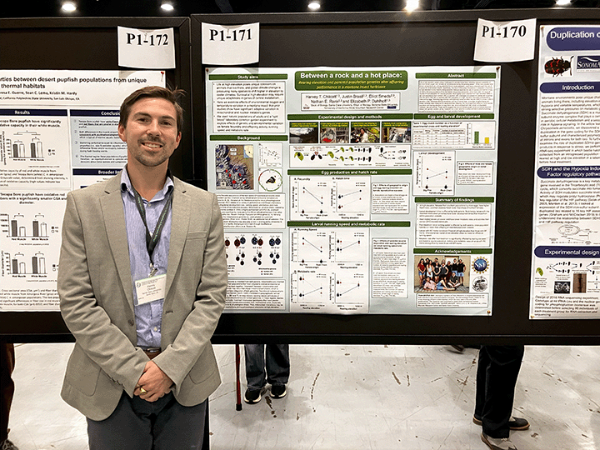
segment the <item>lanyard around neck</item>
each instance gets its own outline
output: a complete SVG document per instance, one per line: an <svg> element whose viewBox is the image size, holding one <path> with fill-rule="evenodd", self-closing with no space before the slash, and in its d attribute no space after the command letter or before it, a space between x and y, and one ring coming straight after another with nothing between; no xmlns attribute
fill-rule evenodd
<svg viewBox="0 0 600 450"><path fill-rule="evenodd" d="M146 245L150 260L150 267L151 271L150 276L154 276L158 270L154 267L153 258L153 253L165 225L167 216L171 207L172 201L172 190L169 191L166 197L167 201L161 212L157 223L153 233L151 235L148 227L146 217L146 211L144 205L143 199L133 186L131 186L134 194L137 208L145 227L146 233Z"/></svg>

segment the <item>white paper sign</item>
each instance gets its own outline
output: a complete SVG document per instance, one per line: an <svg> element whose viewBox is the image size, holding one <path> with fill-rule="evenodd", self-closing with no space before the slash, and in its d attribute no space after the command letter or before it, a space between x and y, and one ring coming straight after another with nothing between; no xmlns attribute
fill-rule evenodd
<svg viewBox="0 0 600 450"><path fill-rule="evenodd" d="M230 26L202 23L202 60L203 64L217 65L238 65L255 63L259 61L259 23L255 23L243 25Z"/></svg>
<svg viewBox="0 0 600 450"><path fill-rule="evenodd" d="M118 62L119 66L124 67L154 69L176 69L175 58L174 33L173 28L153 30L144 30L122 27L118 27Z"/></svg>
<svg viewBox="0 0 600 450"><path fill-rule="evenodd" d="M508 22L496 22L479 19L478 23L475 47L474 60L486 62L513 62L530 60L534 58L536 30L536 19L532 19Z"/></svg>

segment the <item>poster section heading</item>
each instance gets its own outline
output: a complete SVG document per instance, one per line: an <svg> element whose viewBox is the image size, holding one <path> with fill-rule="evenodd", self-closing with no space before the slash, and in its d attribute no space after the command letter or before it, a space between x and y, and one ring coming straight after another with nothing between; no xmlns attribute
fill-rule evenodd
<svg viewBox="0 0 600 450"><path fill-rule="evenodd" d="M121 103L130 93L146 85L165 85L164 73L157 71L122 72L111 71L0 70L0 311L59 311L59 301L56 289L56 280L61 242L61 229L67 194L70 190L84 187L113 176L123 169L127 159L127 147L118 135L119 109Z"/></svg>
<svg viewBox="0 0 600 450"><path fill-rule="evenodd" d="M208 189L217 193L225 224L225 242L230 283L226 311L242 313L261 312L298 313L491 315L492 309L497 150L500 73L498 66L471 67L355 68L210 68L206 78Z"/></svg>
<svg viewBox="0 0 600 450"><path fill-rule="evenodd" d="M600 150L597 145L598 124L600 124L600 27L579 25L541 26L538 71L539 78L532 257L530 319L600 319L600 201L596 193L600 187Z"/></svg>

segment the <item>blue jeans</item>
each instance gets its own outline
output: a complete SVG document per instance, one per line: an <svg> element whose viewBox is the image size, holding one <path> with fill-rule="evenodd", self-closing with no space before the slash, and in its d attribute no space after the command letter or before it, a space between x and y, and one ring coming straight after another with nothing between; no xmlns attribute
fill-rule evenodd
<svg viewBox="0 0 600 450"><path fill-rule="evenodd" d="M289 348L289 344L244 344L245 356L245 361L247 385L249 389L256 390L263 388L267 382L273 385L286 385L289 379L290 369ZM266 359L265 356L265 345L266 347Z"/></svg>

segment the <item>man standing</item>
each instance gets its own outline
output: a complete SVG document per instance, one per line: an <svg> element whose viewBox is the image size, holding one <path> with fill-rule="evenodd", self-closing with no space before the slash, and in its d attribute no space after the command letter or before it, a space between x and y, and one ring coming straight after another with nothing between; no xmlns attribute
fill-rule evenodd
<svg viewBox="0 0 600 450"><path fill-rule="evenodd" d="M220 383L218 368L210 341L225 303L227 276L222 218L215 196L170 176L168 169L169 158L180 143L183 112L176 100L178 93L159 87L145 87L131 94L121 105L118 134L127 145L127 166L120 174L108 180L68 194L63 228L58 283L61 313L76 342L68 364L61 394L64 400L87 416L90 450L201 449L207 399Z"/></svg>
<svg viewBox="0 0 600 450"><path fill-rule="evenodd" d="M479 353L476 388L476 402L473 422L482 426L481 440L492 450L517 450L516 446L510 441L510 430L527 430L530 425L526 419L514 417L512 415L515 388L524 353L524 345L506 346L482 345Z"/></svg>
<svg viewBox="0 0 600 450"><path fill-rule="evenodd" d="M245 354L245 364L247 384L247 389L244 396L245 403L254 404L259 402L267 382L271 384L271 397L277 399L282 398L287 394L286 385L289 379L290 371L289 344L244 344Z"/></svg>

